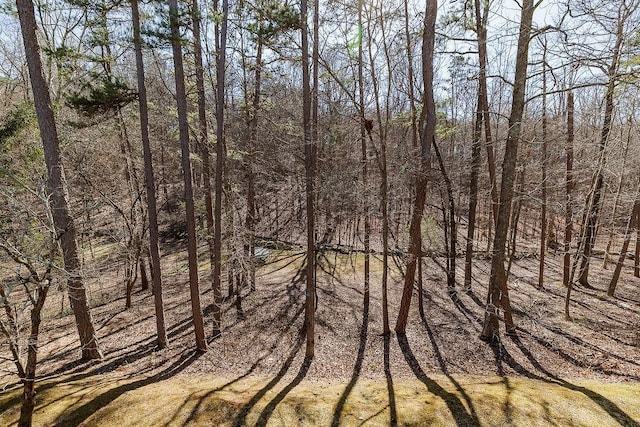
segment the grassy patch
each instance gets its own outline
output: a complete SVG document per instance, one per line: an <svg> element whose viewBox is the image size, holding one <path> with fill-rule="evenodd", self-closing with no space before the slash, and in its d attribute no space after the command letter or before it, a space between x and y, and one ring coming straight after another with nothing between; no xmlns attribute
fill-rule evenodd
<svg viewBox="0 0 640 427"><path fill-rule="evenodd" d="M389 425L393 405L398 425L433 426L466 425L500 426L505 425L532 425L595 426L624 425L637 426L640 421L640 384L606 384L591 382L551 382L519 378L459 376L453 377L433 376L423 380L396 380L393 386L394 405L390 404L388 388L384 380L359 380L347 397L338 413L336 409L347 384L305 381L294 387L290 379L285 378L269 389L269 378L223 379L197 375L160 381L150 378L122 378L111 374L84 378L60 378L40 383L34 420L36 425L94 426L225 425L330 425L337 420L342 425ZM16 424L19 413L20 390L0 394L0 425Z"/></svg>

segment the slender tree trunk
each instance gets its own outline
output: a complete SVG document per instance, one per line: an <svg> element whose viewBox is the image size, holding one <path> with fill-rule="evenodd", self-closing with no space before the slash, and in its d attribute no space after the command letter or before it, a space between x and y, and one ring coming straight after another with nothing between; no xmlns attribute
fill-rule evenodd
<svg viewBox="0 0 640 427"><path fill-rule="evenodd" d="M45 160L48 172L47 187L50 197L49 201L58 238L62 247L64 266L68 275L67 290L79 334L83 359L98 359L102 358L94 327L80 270L75 224L70 210L64 170L60 151L57 131L48 88L44 76L36 32L37 28L32 0L17 0L17 7L30 77L37 118L43 145Z"/></svg>
<svg viewBox="0 0 640 427"><path fill-rule="evenodd" d="M404 25L406 45L407 65L407 73L409 93L409 103L411 115L411 136L412 148L416 153L418 149L418 122L417 111L414 94L415 94L413 78L414 78L413 59L410 30L409 29L409 19L408 0L404 0ZM422 273L422 242L419 242L420 249L417 260L419 300L418 301L420 314L423 319L424 311ZM388 320L387 293L387 285L385 282L384 287L384 301L383 310L387 312L386 319L386 326L388 331ZM399 216L396 225L396 239L399 235L400 220ZM398 216L402 210L400 207Z"/></svg>
<svg viewBox="0 0 640 427"><path fill-rule="evenodd" d="M371 229L369 209L369 185L368 152L367 141L366 136L368 124L365 114L364 97L364 81L363 72L364 62L363 47L361 37L363 29L362 8L363 10L363 0L359 0L358 5L358 29L360 38L358 46L358 96L360 119L360 136L362 175L363 201L364 233L364 304L368 305L370 296L370 241ZM387 271L385 266L388 261L385 257L386 249L388 242L384 239L389 237L383 233L383 258L382 293L383 333L388 335L389 331L389 325L387 295ZM365 310L369 309L365 306Z"/></svg>
<svg viewBox="0 0 640 427"><path fill-rule="evenodd" d="M492 204L491 209L493 216L493 225L497 224L498 210L499 202L497 188L495 158L494 149L489 111L487 82L487 22L490 7L489 0L483 0L483 12L481 18L478 14L480 7L479 3L475 3L476 15L478 21L477 34L479 65L479 72L478 81L481 100L483 121L484 125L486 147L488 167L491 188L490 192ZM488 240L489 244L491 240L489 231Z"/></svg>
<svg viewBox="0 0 640 427"><path fill-rule="evenodd" d="M223 0L222 5L222 22L216 26L217 53L216 68L217 83L216 94L216 159L215 182L214 227L214 261L213 284L213 291L220 293L221 285L222 257L222 196L224 183L225 151L224 115L225 93L225 78L227 31L228 23L228 0ZM230 276L227 281L232 285L234 277ZM214 299L219 296L214 295ZM217 0L216 1L216 11L217 9Z"/></svg>
<svg viewBox="0 0 640 427"><path fill-rule="evenodd" d="M640 277L640 218L638 218L638 222L636 224L636 240L635 244L634 263L634 276L636 277Z"/></svg>
<svg viewBox="0 0 640 427"><path fill-rule="evenodd" d="M573 152L574 130L574 97L571 88L567 95L567 136L565 148L566 156L566 173L565 186L566 190L565 211L564 259L563 262L563 281L564 285L567 289L565 299L565 319L570 320L569 306L571 293L573 284L571 279L571 247L573 223L572 192L574 186L573 175Z"/></svg>
<svg viewBox="0 0 640 427"><path fill-rule="evenodd" d="M149 284L146 267L144 259L146 258L142 257L139 260L139 267L141 279L141 290L144 291L148 291L149 289Z"/></svg>
<svg viewBox="0 0 640 427"><path fill-rule="evenodd" d="M437 11L437 0L427 0L425 13L422 46L422 67L424 87L423 96L423 110L421 116L421 121L423 128L420 136L421 144L420 166L416 178L416 191L415 202L410 225L409 257L405 274L403 291L399 313L396 323L395 330L398 334L405 334L415 277L416 264L421 255L421 221L425 203L431 156L431 147L435 138L436 115L433 88L433 67L435 36L435 26Z"/></svg>
<svg viewBox="0 0 640 427"><path fill-rule="evenodd" d="M249 275L250 289L255 291L255 229L256 213L255 190L255 176L254 167L257 142L257 135L258 115L260 107L260 96L262 76L262 56L263 44L262 35L260 32L257 37L257 45L256 60L254 80L254 89L252 99L252 104L249 123L249 146L247 158L247 209L245 223L248 234L248 241L245 250L247 256L249 260ZM263 23L260 22L260 29Z"/></svg>
<svg viewBox="0 0 640 427"><path fill-rule="evenodd" d="M616 37L616 42L613 50L611 63L608 69L608 75L609 79L605 99L605 110L599 145L599 154L601 157L601 165L598 169L592 194L591 203L588 208L583 229L583 234L581 239L584 243L580 268L579 281L583 286L590 286L588 280L591 253L595 244L597 227L601 206L602 191L604 186L604 166L606 162L606 149L610 133L614 107L614 99L617 80L616 75L618 68L622 44L624 40L624 27L625 19L619 16Z"/></svg>
<svg viewBox="0 0 640 427"><path fill-rule="evenodd" d="M538 289L544 288L544 278L545 256L547 247L547 243L546 239L547 235L547 165L548 161L547 156L548 132L547 115L547 95L546 60L547 51L546 40L545 38L542 62L543 70L542 124L542 189L541 220L540 248L539 255Z"/></svg>
<svg viewBox="0 0 640 427"><path fill-rule="evenodd" d="M169 0L171 35L175 75L176 95L178 115L184 185L185 211L187 223L188 251L188 260L191 304L197 351L204 352L208 349L205 336L198 280L198 268L194 205L190 156L189 131L187 113L187 103L185 87L185 82L178 16L178 9L177 0Z"/></svg>
<svg viewBox="0 0 640 427"><path fill-rule="evenodd" d="M602 268L607 269L609 258L609 253L614 235L615 223L618 209L619 205L619 200L621 192L623 180L623 174L625 170L629 147L631 140L632 126L629 122L629 127L627 135L626 143L623 156L623 161L622 166L620 170L620 177L618 183L617 190L614 199L614 203L613 210L611 216L612 224L610 225L611 229L609 235L607 245L605 250L603 263Z"/></svg>
<svg viewBox="0 0 640 427"><path fill-rule="evenodd" d="M308 13L307 0L301 0L300 10L301 16L302 69L303 79L303 119L304 137L305 171L306 213L307 232L306 265L306 293L305 316L306 344L306 357L313 358L315 350L315 337L314 333L315 317L315 237L314 206L314 183L315 175L314 142L312 132L312 120L311 115L312 105L309 69Z"/></svg>
<svg viewBox="0 0 640 427"><path fill-rule="evenodd" d="M445 222L445 228L449 228L448 233L445 231L445 249L447 257L447 287L450 295L457 298L456 293L456 277L455 273L456 263L457 237L457 230L455 216L455 203L451 181L448 175L438 146L434 138L433 146L442 176L445 182L445 186L447 197L447 208L443 207L443 213L446 220L448 215L449 220Z"/></svg>
<svg viewBox="0 0 640 427"><path fill-rule="evenodd" d="M524 0L522 4L522 11L517 51L512 103L503 167L499 208L493 246L491 269L486 310L481 339L491 342L497 339L499 334L498 311L499 306L503 308L505 319L505 327L508 333L514 332L515 328L511 315L505 267L505 248L509 225L509 221L514 190L514 183L517 158L517 151L521 130L521 124L525 102L524 98L527 78L527 71L528 51L533 13L535 9L533 0Z"/></svg>
<svg viewBox="0 0 640 427"><path fill-rule="evenodd" d="M636 192L636 196L632 211L629 218L625 232L623 244L619 256L612 278L609 284L607 294L613 298L615 291L627 253L634 227L637 231L640 228L638 222L640 215L640 199L638 196L640 188Z"/></svg>
<svg viewBox="0 0 640 427"><path fill-rule="evenodd" d="M23 386L23 392L21 410L18 423L18 427L31 427L36 395L35 386L37 362L38 342L39 332L42 318L41 313L46 299L50 284L50 277L46 277L36 291L35 303L31 310L30 316L31 324L30 332L27 349L27 359L25 368L18 370L25 374L22 378ZM16 360L16 364L20 364L20 360ZM50 270L45 275L49 276Z"/></svg>
<svg viewBox="0 0 640 427"><path fill-rule="evenodd" d="M513 261L516 255L516 250L518 231L518 226L519 226L522 208L522 196L523 192L526 168L526 162L522 167L522 169L516 172L517 180L517 192L518 196L513 203L512 212L510 223L510 232L509 245L507 250L508 256L506 275L507 279L509 278ZM526 240L526 221L523 226L523 233Z"/></svg>
<svg viewBox="0 0 640 427"><path fill-rule="evenodd" d="M479 82L477 97L477 108L475 118L472 144L471 161L471 167L469 181L469 194L468 223L465 256L465 265L464 288L466 292L471 291L472 270L475 227L476 219L476 213L478 198L478 178L481 161L481 141L483 112L484 108L483 104L483 97L480 83ZM478 46L480 51L480 35L481 31L480 27L482 22L479 0L474 0L475 17L476 17L478 40Z"/></svg>
<svg viewBox="0 0 640 427"><path fill-rule="evenodd" d="M198 108L199 138L198 144L202 159L202 172L205 202L206 236L209 254L211 281L213 294L212 312L213 320L213 337L220 335L221 325L221 293L220 286L213 280L215 267L214 230L213 207L211 183L211 161L209 148L208 129L206 115L206 105L204 83L204 73L202 53L201 30L201 14L197 0L192 0L194 52L196 84Z"/></svg>

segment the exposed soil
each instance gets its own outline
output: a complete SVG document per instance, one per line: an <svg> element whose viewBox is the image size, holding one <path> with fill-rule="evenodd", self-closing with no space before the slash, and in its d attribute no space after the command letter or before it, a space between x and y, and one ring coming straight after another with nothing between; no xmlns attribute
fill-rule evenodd
<svg viewBox="0 0 640 427"><path fill-rule="evenodd" d="M210 342L209 351L201 355L194 354L194 337L190 319L190 306L185 254L181 252L164 255L163 266L166 313L170 347L159 351L154 342L155 324L152 296L149 291L135 291L132 309L124 310L124 290L114 275L113 261L108 251L97 255L89 275L92 301L107 301L92 309L105 359L98 362L78 362L79 352L72 314L68 314L68 301L59 315L63 294L52 294L40 341L39 373L41 377L75 373L91 374L115 371L125 375L171 375L192 376L205 371L227 379L253 375L276 379L296 376L307 381L346 382L362 378L377 379L426 378L431 374L455 374L524 376L553 381L586 378L611 382L640 381L640 279L633 277L631 267L624 268L615 298L608 298L604 290L612 272L601 268L600 262L593 262L591 276L594 289L576 288L571 305L572 321L563 320L564 289L561 282L561 256L547 256L545 290L537 290L538 261L534 258L522 258L514 261L509 282L515 321L518 327L517 337L503 337L501 345L490 346L479 339L489 266L489 261L477 260L474 265L473 293L459 292L456 302L447 293L444 273L438 263L426 259L423 269L425 321L419 317L415 292L406 337L391 336L387 341L382 337L380 263L373 262L369 311L363 310L362 255L327 254L318 273L318 305L316 329L316 355L309 367L304 363L304 339L300 333L304 318L304 283L294 280L304 257L291 251L271 254L266 265L258 270L257 290L243 293L243 316L239 316L232 301L224 302L222 336ZM396 270L390 276L389 297L392 330L395 323L402 285ZM212 330L210 304L212 297L206 274L208 266L203 264L201 290L208 333ZM12 382L17 378L5 378L2 383Z"/></svg>

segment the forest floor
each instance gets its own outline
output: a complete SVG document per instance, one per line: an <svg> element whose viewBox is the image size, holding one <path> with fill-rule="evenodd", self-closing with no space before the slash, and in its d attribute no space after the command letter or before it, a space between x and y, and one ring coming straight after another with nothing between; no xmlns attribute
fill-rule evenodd
<svg viewBox="0 0 640 427"><path fill-rule="evenodd" d="M40 395L35 417L37 425L182 425L189 422L202 425L362 425L619 425L640 426L640 279L633 277L630 267L624 269L614 298L608 297L605 290L612 272L595 259L590 276L594 289L576 288L571 301L571 322L563 318L565 288L561 282L561 257L547 254L545 289L537 289L538 259L520 258L513 262L509 284L517 335L491 346L479 340L490 261L475 260L472 292L450 297L440 259L424 261L424 319L419 315L414 294L406 336L382 336L381 287L381 262L373 261L369 307L363 305L363 255L326 254L318 271L315 357L310 363L304 359L304 337L300 334L304 318L304 284L297 274L304 255L290 251L270 253L266 265L258 270L256 291L243 293L241 314L231 300L223 304L223 335L210 341L207 353L194 353L185 252L174 252L163 257L164 293L170 347L159 351L155 344L155 321L152 297L148 291L135 291L132 308L125 311L122 286L105 286L118 278L96 273L91 287L93 300L99 302L92 311L105 357L102 361L80 362L73 317L64 306L64 293L52 294L41 334L39 356ZM10 389L18 378L5 376L6 391L0 397L0 424L17 420L20 391ZM402 287L401 277L394 268L388 282L391 330L395 323ZM206 279L207 264L203 256L201 292L208 333L212 330L211 307L212 293ZM111 249L95 254L94 265L109 264Z"/></svg>

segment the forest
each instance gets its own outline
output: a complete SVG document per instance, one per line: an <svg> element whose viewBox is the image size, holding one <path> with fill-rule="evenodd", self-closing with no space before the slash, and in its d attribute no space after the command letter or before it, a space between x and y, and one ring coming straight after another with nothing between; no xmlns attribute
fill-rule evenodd
<svg viewBox="0 0 640 427"><path fill-rule="evenodd" d="M640 0L314 0L125 0L0 0L0 350L0 425L33 426L285 425L498 426L640 426L640 76Z"/></svg>

